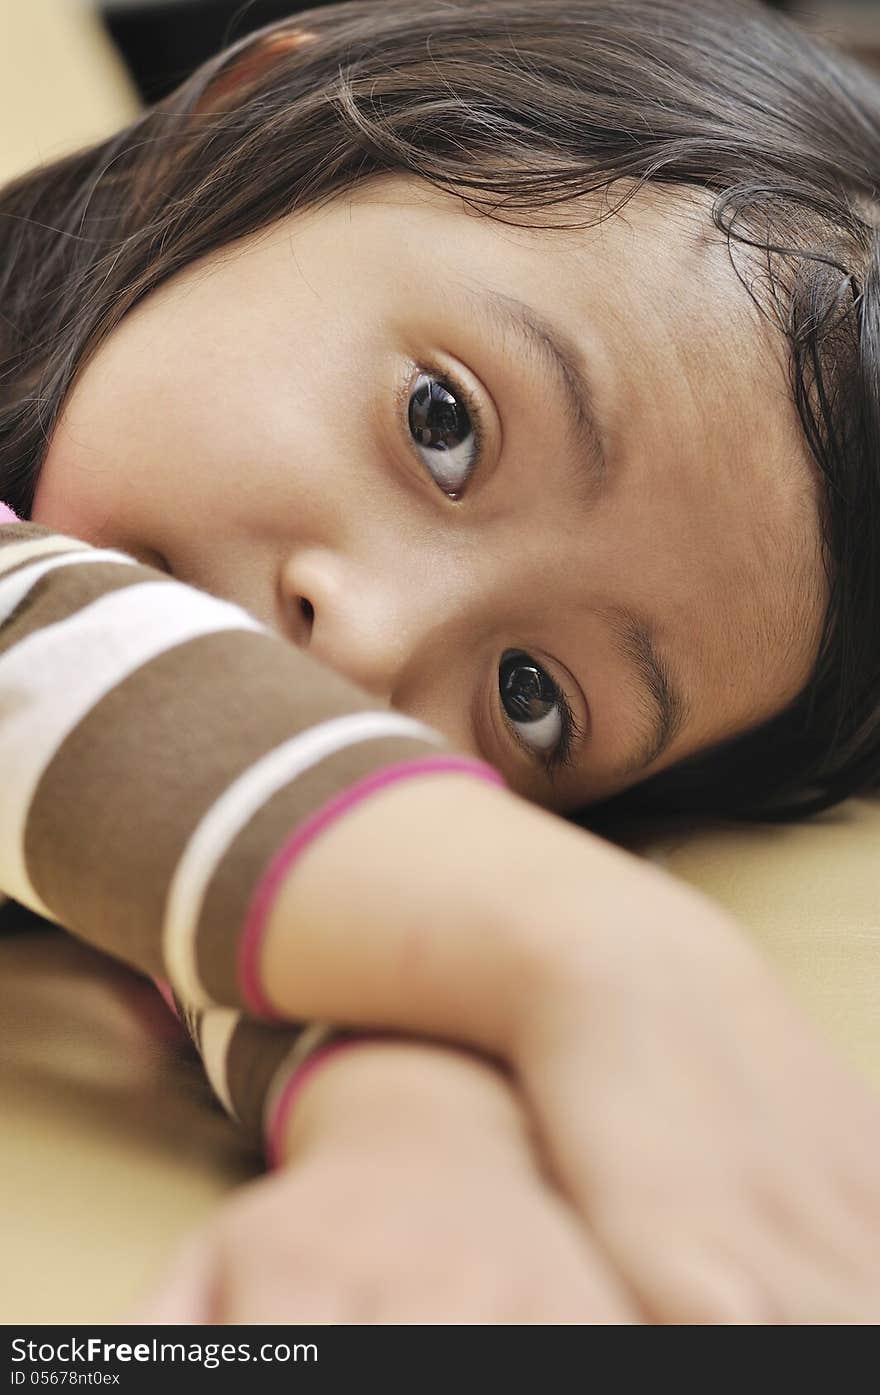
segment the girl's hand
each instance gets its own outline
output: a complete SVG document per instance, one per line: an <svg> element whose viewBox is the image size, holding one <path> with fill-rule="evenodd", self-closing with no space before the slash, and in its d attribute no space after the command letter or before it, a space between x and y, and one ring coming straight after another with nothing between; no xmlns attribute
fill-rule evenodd
<svg viewBox="0 0 880 1395"><path fill-rule="evenodd" d="M287 1138L289 1161L285 1168L239 1191L207 1228L191 1240L153 1296L132 1318L149 1323L621 1323L637 1320L619 1284L567 1206L551 1192L535 1166L521 1110L503 1078L488 1065L444 1048L382 1042L359 1045L328 1060L301 1089Z"/></svg>
<svg viewBox="0 0 880 1395"><path fill-rule="evenodd" d="M713 904L648 865L636 865L611 849L617 863L617 890L606 884L604 924L587 934L572 911L588 902L586 881L574 871L566 892L557 879L551 896L556 932L513 1054L557 1177L653 1322L877 1323L880 1319L880 1102L845 1066L783 991L736 923Z"/></svg>

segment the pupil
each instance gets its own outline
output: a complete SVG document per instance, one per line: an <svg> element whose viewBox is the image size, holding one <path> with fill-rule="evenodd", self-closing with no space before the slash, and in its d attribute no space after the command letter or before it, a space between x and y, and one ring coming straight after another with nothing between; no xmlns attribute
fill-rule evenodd
<svg viewBox="0 0 880 1395"><path fill-rule="evenodd" d="M443 384L434 379L423 378L411 396L408 413L410 430L419 443L442 451L453 449L470 435L470 425L466 410L455 403L455 398ZM449 434L453 438L450 442L436 438Z"/></svg>
<svg viewBox="0 0 880 1395"><path fill-rule="evenodd" d="M499 668L499 686L503 703L508 716L517 721L537 721L544 717L555 705L556 697L553 683L540 667L525 654L515 651L503 658Z"/></svg>

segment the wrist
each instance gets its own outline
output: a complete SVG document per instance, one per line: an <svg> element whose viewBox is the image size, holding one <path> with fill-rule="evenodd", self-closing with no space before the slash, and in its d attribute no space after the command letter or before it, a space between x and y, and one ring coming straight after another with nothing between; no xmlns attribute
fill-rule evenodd
<svg viewBox="0 0 880 1395"><path fill-rule="evenodd" d="M526 1117L510 1083L498 1067L484 1059L444 1046L387 1037L372 1037L345 1043L338 1052L331 1048L297 1090L293 1108L279 1123L275 1152L277 1165L300 1160L311 1152L369 1147L398 1151L415 1146L430 1149L434 1155L465 1157L477 1147L484 1158L489 1139L509 1151L511 1139L523 1144L527 1138Z"/></svg>
<svg viewBox="0 0 880 1395"><path fill-rule="evenodd" d="M527 1063L537 1058L550 1043L564 1039L572 1030L588 1040L594 1027L607 1032L609 1013L623 1013L622 1021L634 1022L664 997L672 1015L682 992L702 993L705 982L717 981L719 960L724 960L724 978L732 993L752 982L758 958L736 918L703 893L639 857L588 833L574 851L568 878L563 861L557 862L546 901L544 941L534 958L532 990L517 1016L515 1032L506 1057L523 1083L528 1076ZM584 905L584 888L589 890L589 903Z"/></svg>
<svg viewBox="0 0 880 1395"><path fill-rule="evenodd" d="M354 808L310 845L280 885L268 915L257 970L272 1009L283 1019L320 1018L347 1027L365 1026L451 1038L503 1056L513 1010L526 986L529 952L521 943L515 886L508 876L539 812L507 791L461 774L410 780L384 790Z"/></svg>
<svg viewBox="0 0 880 1395"><path fill-rule="evenodd" d="M552 1011L557 995L583 979L599 988L610 977L623 982L633 954L656 949L668 926L679 936L683 926L702 926L722 916L718 907L652 865L506 790L457 774L408 780L379 792L355 807L311 844L280 884L267 919L257 968L267 996L282 1019L323 1019L344 1027L381 1029L458 1041L513 1062L524 1029L539 1012Z"/></svg>

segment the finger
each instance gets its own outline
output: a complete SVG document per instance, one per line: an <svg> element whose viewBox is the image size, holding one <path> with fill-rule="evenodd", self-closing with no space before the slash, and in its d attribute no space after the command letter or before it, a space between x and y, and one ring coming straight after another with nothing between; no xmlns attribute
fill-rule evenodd
<svg viewBox="0 0 880 1395"><path fill-rule="evenodd" d="M568 1285L544 1289L542 1293L550 1295L532 1306L532 1316L522 1315L521 1322L546 1323L600 1325L634 1325L645 1320L620 1276L588 1237L583 1245L577 1272L572 1274Z"/></svg>
<svg viewBox="0 0 880 1395"><path fill-rule="evenodd" d="M632 1213L625 1221L609 1224L609 1217L603 1217L601 1240L613 1264L624 1274L648 1322L681 1325L775 1325L786 1320L783 1307L775 1300L773 1254L766 1237L749 1225L747 1219L739 1215L714 1217L701 1228L691 1217L692 1227L679 1226L673 1231L655 1216Z"/></svg>
<svg viewBox="0 0 880 1395"><path fill-rule="evenodd" d="M198 1236L187 1243L175 1258L170 1267L144 1300L138 1303L128 1318L129 1322L156 1325L201 1325L220 1321L218 1296L219 1274L219 1257L211 1240L206 1236Z"/></svg>
<svg viewBox="0 0 880 1395"><path fill-rule="evenodd" d="M645 1315L636 1297L629 1288L624 1277L590 1231L574 1227L574 1221L581 1225L569 1204L558 1197L547 1197L546 1204L555 1214L555 1221L559 1225L557 1262L545 1283L533 1284L529 1303L525 1306L519 1321L526 1322L601 1325L630 1325L644 1323Z"/></svg>

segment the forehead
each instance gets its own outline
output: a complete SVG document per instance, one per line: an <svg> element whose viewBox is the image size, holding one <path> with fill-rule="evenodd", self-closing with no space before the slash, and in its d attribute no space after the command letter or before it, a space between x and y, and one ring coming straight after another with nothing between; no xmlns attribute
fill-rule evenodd
<svg viewBox="0 0 880 1395"><path fill-rule="evenodd" d="M632 192L621 180L615 188L535 210L481 212L454 195L414 178L392 175L372 180L345 197L349 210L360 203L368 234L356 214L352 245L362 258L376 258L402 299L436 285L517 296L566 330L591 365L598 390L613 381L615 390L606 392L604 425L610 436L632 424L632 398L650 414L652 389L663 402L666 422L672 430L683 406L690 406L690 427L717 428L738 394L756 409L779 417L789 396L787 347L778 329L758 310L746 287L760 286L766 274L759 257L728 241L711 219L712 195L702 190L648 183ZM795 469L806 487L809 468L796 417L786 414L788 442L783 469ZM735 437L727 443L735 450L742 445Z"/></svg>

